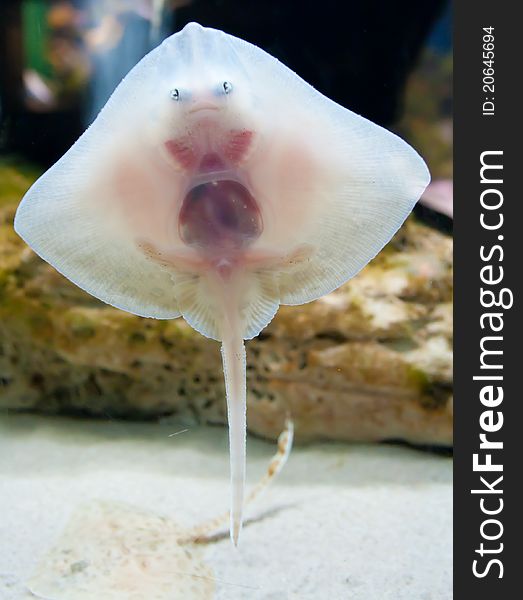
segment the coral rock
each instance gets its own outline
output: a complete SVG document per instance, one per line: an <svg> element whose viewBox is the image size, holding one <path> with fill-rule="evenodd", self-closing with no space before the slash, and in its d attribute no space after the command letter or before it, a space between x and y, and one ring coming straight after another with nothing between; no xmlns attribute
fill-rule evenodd
<svg viewBox="0 0 523 600"><path fill-rule="evenodd" d="M248 363L248 430L269 439L278 437L287 413L293 417L298 441L322 439L374 441L390 439L447 446L452 443L452 304L452 239L410 219L381 253L349 283L320 300L298 307L281 307L275 319L259 337L247 343ZM192 330L182 319L163 321L142 318L108 307L80 290L35 255L14 233L11 222L18 202L36 174L24 172L14 163L4 163L0 168L0 403L3 409L144 419L171 416L185 420L217 424L226 424L225 398L219 345Z"/></svg>

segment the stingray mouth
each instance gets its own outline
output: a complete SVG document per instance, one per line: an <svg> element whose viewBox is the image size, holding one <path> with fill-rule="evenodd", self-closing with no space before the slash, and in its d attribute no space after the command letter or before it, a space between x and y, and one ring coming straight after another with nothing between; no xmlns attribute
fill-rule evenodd
<svg viewBox="0 0 523 600"><path fill-rule="evenodd" d="M250 245L261 235L263 228L261 213L255 199L246 187L238 180L229 178L224 174L215 173L212 177L198 183L189 189L185 195L179 215L179 231L181 239L188 245L212 254L239 251Z"/></svg>

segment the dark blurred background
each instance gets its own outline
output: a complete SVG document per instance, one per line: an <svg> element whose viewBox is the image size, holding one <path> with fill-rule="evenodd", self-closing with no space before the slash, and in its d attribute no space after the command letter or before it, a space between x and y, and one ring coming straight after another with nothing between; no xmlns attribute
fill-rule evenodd
<svg viewBox="0 0 523 600"><path fill-rule="evenodd" d="M62 155L94 118L120 80L138 60L167 36L191 21L218 28L254 43L278 58L327 96L377 123L396 130L420 151L428 163L437 185L428 190L433 197L432 208L418 208L428 219L435 205L439 215L449 213L445 203L451 201L452 152L451 89L451 20L449 4L446 0L346 0L303 1L299 0L0 0L0 152L8 156L16 155L47 168Z"/></svg>

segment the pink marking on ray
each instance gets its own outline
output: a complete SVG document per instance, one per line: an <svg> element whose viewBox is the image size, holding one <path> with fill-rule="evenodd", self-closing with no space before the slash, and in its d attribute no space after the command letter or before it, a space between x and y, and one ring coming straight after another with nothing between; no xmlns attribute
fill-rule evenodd
<svg viewBox="0 0 523 600"><path fill-rule="evenodd" d="M178 140L169 140L164 144L167 150L180 165L186 169L194 168L197 164L198 159L192 147L186 138L183 138Z"/></svg>
<svg viewBox="0 0 523 600"><path fill-rule="evenodd" d="M238 164L245 155L251 144L254 135L252 131L246 130L233 132L224 149L225 156L234 164Z"/></svg>

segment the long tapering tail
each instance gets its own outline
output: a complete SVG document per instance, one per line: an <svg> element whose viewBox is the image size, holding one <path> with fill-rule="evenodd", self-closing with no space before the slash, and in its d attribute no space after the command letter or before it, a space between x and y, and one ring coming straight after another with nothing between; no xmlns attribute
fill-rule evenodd
<svg viewBox="0 0 523 600"><path fill-rule="evenodd" d="M231 328L223 338L222 343L222 356L226 390L228 415L230 458L231 492L230 535L235 546L237 546L242 523L245 479L246 445L246 355L242 336L230 322Z"/></svg>

